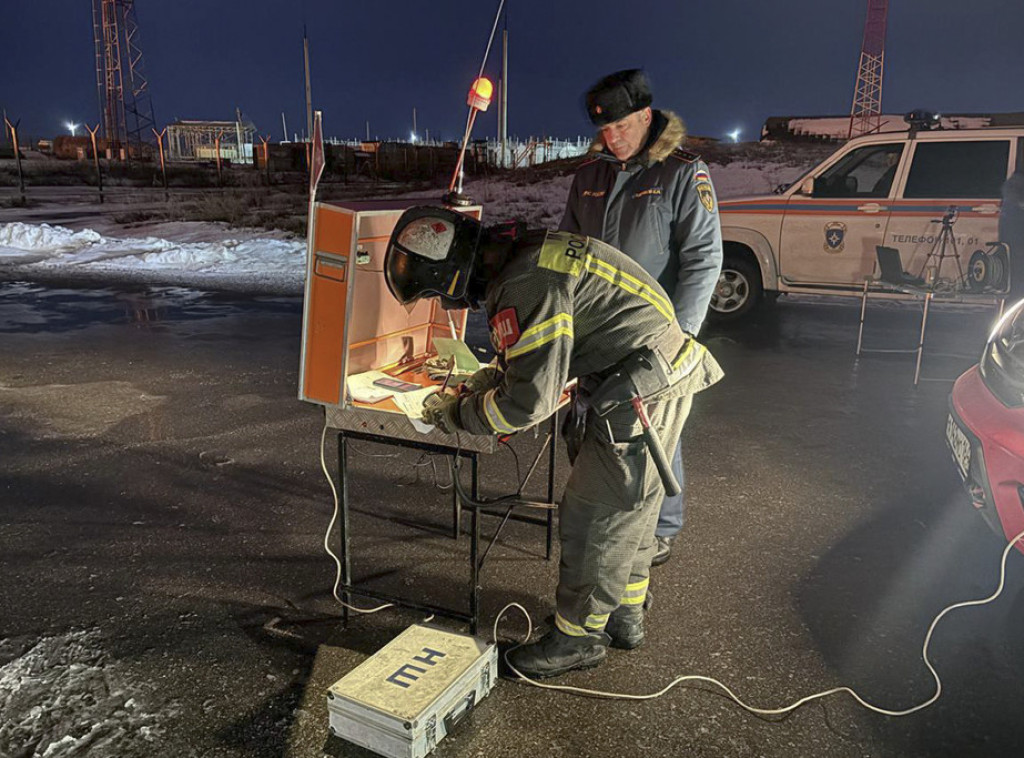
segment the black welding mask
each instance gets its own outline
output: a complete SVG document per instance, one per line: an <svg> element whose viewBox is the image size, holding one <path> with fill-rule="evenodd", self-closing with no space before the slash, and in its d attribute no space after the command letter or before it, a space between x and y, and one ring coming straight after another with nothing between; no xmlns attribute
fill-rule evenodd
<svg viewBox="0 0 1024 758"><path fill-rule="evenodd" d="M429 206L418 206L404 212L392 232L384 262L386 283L393 296L405 306L425 297L439 297L445 309L458 309L477 306L470 286L481 234L481 225L476 219L448 208Z"/></svg>

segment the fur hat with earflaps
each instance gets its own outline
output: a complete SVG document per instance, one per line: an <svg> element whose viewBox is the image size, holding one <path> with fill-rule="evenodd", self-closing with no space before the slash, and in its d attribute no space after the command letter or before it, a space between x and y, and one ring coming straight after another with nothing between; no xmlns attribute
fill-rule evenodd
<svg viewBox="0 0 1024 758"><path fill-rule="evenodd" d="M589 89L586 94L586 107L590 119L595 126L601 127L625 117L651 105L653 98L648 79L641 69L630 69L616 72L604 77Z"/></svg>

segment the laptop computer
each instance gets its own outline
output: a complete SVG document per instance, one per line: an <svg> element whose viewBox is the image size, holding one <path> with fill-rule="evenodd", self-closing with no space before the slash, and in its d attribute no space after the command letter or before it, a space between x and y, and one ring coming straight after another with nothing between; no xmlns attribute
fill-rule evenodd
<svg viewBox="0 0 1024 758"><path fill-rule="evenodd" d="M901 257L898 249L880 245L875 247L881 280L895 285L925 286L925 279L908 274L903 268Z"/></svg>

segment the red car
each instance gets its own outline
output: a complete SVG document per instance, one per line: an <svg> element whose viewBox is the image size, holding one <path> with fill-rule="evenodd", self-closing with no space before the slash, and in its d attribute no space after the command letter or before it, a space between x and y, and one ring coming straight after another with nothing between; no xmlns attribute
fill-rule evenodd
<svg viewBox="0 0 1024 758"><path fill-rule="evenodd" d="M1024 530L1024 299L1006 312L992 332L980 362L958 378L950 395L950 412L947 420L946 437L954 462L974 505L994 530L1009 540ZM1015 546L1024 553L1024 539Z"/></svg>

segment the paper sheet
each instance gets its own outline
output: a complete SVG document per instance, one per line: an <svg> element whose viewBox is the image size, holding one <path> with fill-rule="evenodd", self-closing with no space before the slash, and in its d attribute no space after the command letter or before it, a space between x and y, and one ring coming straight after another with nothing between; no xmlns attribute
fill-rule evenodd
<svg viewBox="0 0 1024 758"><path fill-rule="evenodd" d="M350 375L347 379L347 386L349 394L355 401L367 403L375 403L393 396L408 393L398 393L394 390L374 385L374 381L383 378L390 378L385 373L373 370L359 374Z"/></svg>
<svg viewBox="0 0 1024 758"><path fill-rule="evenodd" d="M447 358L451 356L455 356L455 370L453 374L462 375L475 373L480 367L480 363L469 347L461 340L439 337L435 337L433 341L440 357Z"/></svg>
<svg viewBox="0 0 1024 758"><path fill-rule="evenodd" d="M393 396L393 400L398 407L409 419L416 430L421 433L428 433L433 430L434 426L424 423L421 419L425 399L439 390L438 386L430 386L419 390L403 393L397 393Z"/></svg>

